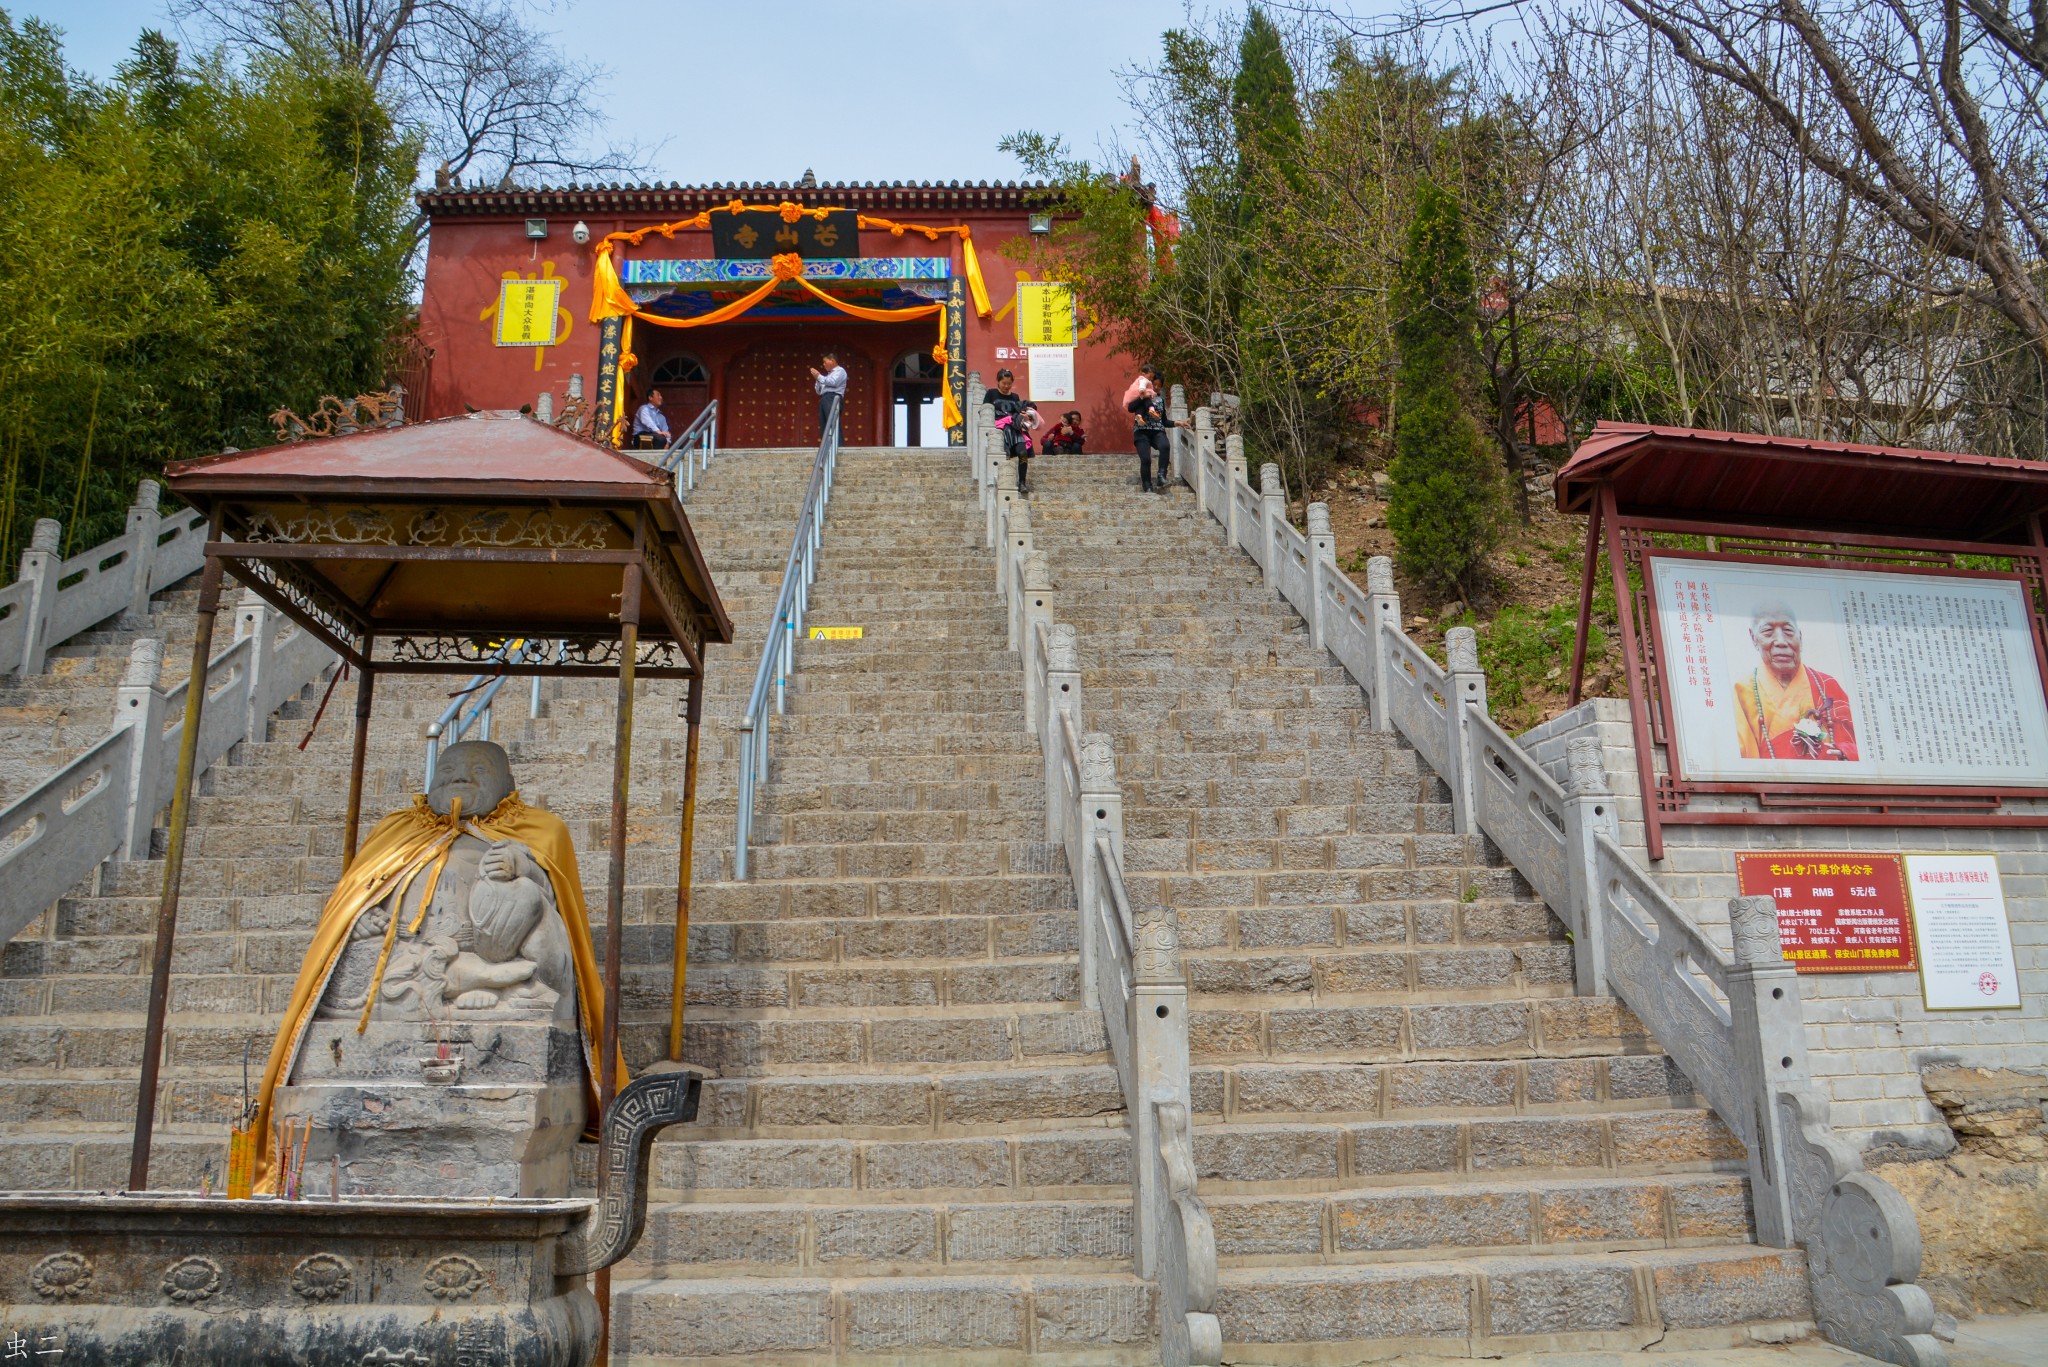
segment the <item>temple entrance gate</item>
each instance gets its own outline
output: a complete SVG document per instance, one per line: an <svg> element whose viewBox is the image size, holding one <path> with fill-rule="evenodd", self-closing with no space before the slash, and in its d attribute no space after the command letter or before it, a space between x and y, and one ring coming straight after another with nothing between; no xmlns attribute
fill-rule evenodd
<svg viewBox="0 0 2048 1367"><path fill-rule="evenodd" d="M721 413L730 412L722 439L727 445L745 447L799 447L818 443L817 396L809 373L827 348L834 350L848 373L848 388L842 426L847 444L866 444L875 428L874 364L865 353L844 343L802 339L775 340L760 343L734 358L727 368Z"/></svg>

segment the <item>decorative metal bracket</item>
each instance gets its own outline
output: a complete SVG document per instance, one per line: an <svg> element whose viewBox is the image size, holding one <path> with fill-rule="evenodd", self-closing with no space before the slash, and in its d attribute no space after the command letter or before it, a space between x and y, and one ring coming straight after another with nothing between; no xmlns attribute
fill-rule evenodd
<svg viewBox="0 0 2048 1367"><path fill-rule="evenodd" d="M644 1230L648 1196L648 1164L655 1136L667 1126L692 1121L697 1114L703 1080L694 1074L676 1072L645 1075L617 1093L604 1120L599 1193L595 1207L557 1244L556 1267L557 1276L582 1276L616 1264L632 1250Z"/></svg>

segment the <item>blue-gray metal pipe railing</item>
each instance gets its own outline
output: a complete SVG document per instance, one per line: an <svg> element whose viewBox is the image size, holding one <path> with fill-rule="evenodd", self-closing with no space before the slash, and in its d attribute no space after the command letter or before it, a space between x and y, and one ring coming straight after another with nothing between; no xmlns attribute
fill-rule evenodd
<svg viewBox="0 0 2048 1367"><path fill-rule="evenodd" d="M430 790L434 782L439 754L445 748L462 740L472 725L478 726L478 739L490 741L494 700L510 676L503 673L485 672L473 676L427 730L424 770L425 787ZM528 641L522 638L502 644L489 658L497 661L514 662L544 657L550 648L547 643ZM536 674L530 698L530 717L538 717L540 703L539 678ZM559 653L561 643L554 643Z"/></svg>
<svg viewBox="0 0 2048 1367"><path fill-rule="evenodd" d="M718 416L718 403L714 398L697 416L688 427L674 437L654 463L660 468L674 474L679 493L693 490L697 477L705 470L716 451Z"/></svg>
<svg viewBox="0 0 2048 1367"><path fill-rule="evenodd" d="M734 878L746 880L756 791L767 776L770 729L770 694L772 689L774 714L784 712L787 679L794 666L794 647L808 607L808 591L815 578L823 525L838 459L842 400L834 404L816 454L754 682L740 725L740 757Z"/></svg>

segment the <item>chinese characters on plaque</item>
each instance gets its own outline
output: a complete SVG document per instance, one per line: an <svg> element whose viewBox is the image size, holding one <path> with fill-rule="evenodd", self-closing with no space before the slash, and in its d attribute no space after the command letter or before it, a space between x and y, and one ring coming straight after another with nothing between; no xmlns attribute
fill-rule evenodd
<svg viewBox="0 0 2048 1367"><path fill-rule="evenodd" d="M1028 394L1033 401L1070 402L1076 398L1074 348L1070 346L1035 346L1028 348Z"/></svg>
<svg viewBox="0 0 2048 1367"><path fill-rule="evenodd" d="M775 208L710 214L714 257L729 259L765 259L791 253L807 258L838 258L858 256L858 214L852 209L828 210L821 219L806 212L792 221L785 221Z"/></svg>
<svg viewBox="0 0 2048 1367"><path fill-rule="evenodd" d="M499 347L547 347L555 344L562 280L555 278L503 279L495 315L494 342Z"/></svg>
<svg viewBox="0 0 2048 1367"><path fill-rule="evenodd" d="M2023 583L2012 576L1820 568L1735 558L1696 558L1653 553L1645 557L1654 598L1659 680L1668 698L1675 770L1687 781L1971 786L2048 788L2048 711Z"/></svg>
<svg viewBox="0 0 2048 1367"><path fill-rule="evenodd" d="M1018 343L1025 348L1054 347L1071 347L1077 344L1077 328L1074 296L1070 284L1055 282L1020 282L1017 286L1015 307Z"/></svg>
<svg viewBox="0 0 2048 1367"><path fill-rule="evenodd" d="M1775 899L1784 958L1794 962L1800 973L1881 972L1911 971L1917 963L1901 855L1888 853L1805 851L1737 854L1738 889L1742 896L1770 895Z"/></svg>
<svg viewBox="0 0 2048 1367"><path fill-rule="evenodd" d="M1905 856L1906 869L1920 954L1923 1001L1928 1010L2014 1009L2022 1005L2009 923L1995 856L1984 854L1929 854Z"/></svg>
<svg viewBox="0 0 2048 1367"><path fill-rule="evenodd" d="M1924 1004L1930 1010L2011 1009L2021 1005L2018 975L1996 858L1989 854L1908 854L1861 851L1770 851L1737 854L1738 891L1744 896L1769 895L1775 899L1783 954L1803 974L1919 971Z"/></svg>

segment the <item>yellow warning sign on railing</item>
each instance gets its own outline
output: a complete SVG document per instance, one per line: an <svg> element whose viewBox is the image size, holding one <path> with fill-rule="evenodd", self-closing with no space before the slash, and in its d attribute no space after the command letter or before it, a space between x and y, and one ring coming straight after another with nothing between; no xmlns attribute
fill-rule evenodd
<svg viewBox="0 0 2048 1367"><path fill-rule="evenodd" d="M812 626L809 630L809 637L813 640L835 640L862 639L864 629L860 626L844 626L822 627Z"/></svg>

